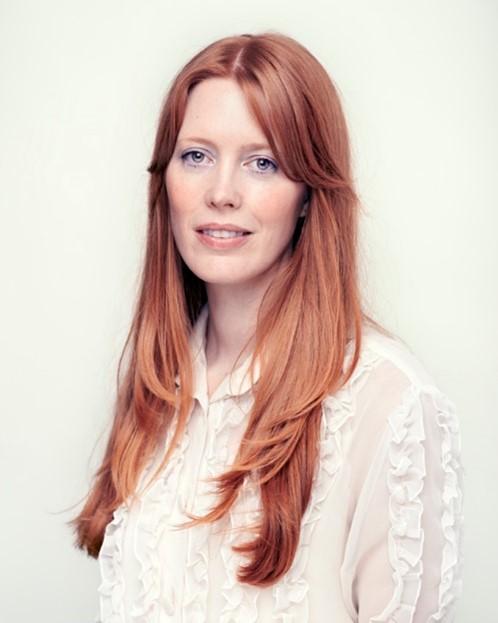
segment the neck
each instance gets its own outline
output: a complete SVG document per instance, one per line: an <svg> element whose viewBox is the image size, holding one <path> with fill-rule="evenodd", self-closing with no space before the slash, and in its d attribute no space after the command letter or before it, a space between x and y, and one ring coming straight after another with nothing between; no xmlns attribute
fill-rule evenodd
<svg viewBox="0 0 498 623"><path fill-rule="evenodd" d="M254 345L254 337L257 321L257 316L261 301L270 280L248 287L244 284L206 284L209 311L206 338L206 358L208 366L215 366L232 365L243 350L239 364L252 349Z"/></svg>
<svg viewBox="0 0 498 623"><path fill-rule="evenodd" d="M249 282L237 284L220 284L206 283L206 289L209 309L206 339L206 360L208 367L231 367L240 354L239 364L249 354L254 346L254 335L257 323L257 316L263 296L278 270L289 258L290 253L286 252L280 259L280 262L272 267L267 273L258 276L256 280Z"/></svg>

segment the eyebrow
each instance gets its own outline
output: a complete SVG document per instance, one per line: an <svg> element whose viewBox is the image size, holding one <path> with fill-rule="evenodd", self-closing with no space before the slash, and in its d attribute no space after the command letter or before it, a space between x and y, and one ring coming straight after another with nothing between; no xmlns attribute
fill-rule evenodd
<svg viewBox="0 0 498 623"><path fill-rule="evenodd" d="M216 149L216 144L208 139L201 137L184 137L179 139L179 142L199 142L204 143ZM271 147L266 143L252 142L254 143L249 143L241 146L241 150L263 149L267 149L271 151Z"/></svg>

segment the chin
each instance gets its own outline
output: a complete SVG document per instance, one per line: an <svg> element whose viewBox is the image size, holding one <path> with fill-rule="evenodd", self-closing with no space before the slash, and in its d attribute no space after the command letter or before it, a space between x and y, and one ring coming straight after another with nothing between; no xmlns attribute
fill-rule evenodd
<svg viewBox="0 0 498 623"><path fill-rule="evenodd" d="M244 266L244 262L237 262L232 264L227 258L217 258L217 261L212 262L212 258L203 263L199 261L199 256L194 263L193 261L189 266L190 269L198 278L207 283L218 284L235 284L250 280L254 276L251 271L247 271L247 266Z"/></svg>
<svg viewBox="0 0 498 623"><path fill-rule="evenodd" d="M207 275L199 275L199 278L203 280L205 283L215 285L236 285L248 281L249 277L240 275L238 276L231 275L229 276L224 276L219 274L215 275Z"/></svg>

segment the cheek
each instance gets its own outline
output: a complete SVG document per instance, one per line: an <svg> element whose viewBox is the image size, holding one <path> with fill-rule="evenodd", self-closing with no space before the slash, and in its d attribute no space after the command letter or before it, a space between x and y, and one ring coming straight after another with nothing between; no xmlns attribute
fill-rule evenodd
<svg viewBox="0 0 498 623"><path fill-rule="evenodd" d="M173 235L179 250L183 247L182 241L183 237L182 233L185 228L185 223L188 216L185 211L185 207L190 204L186 195L184 187L178 181L177 176L168 173L165 177L165 183L169 206L168 210L169 214L169 219Z"/></svg>
<svg viewBox="0 0 498 623"><path fill-rule="evenodd" d="M173 170L167 170L165 177L165 182L172 223L176 222L178 223L187 216L195 207L194 193L187 183L183 183L182 176Z"/></svg>
<svg viewBox="0 0 498 623"><path fill-rule="evenodd" d="M170 166L166 171L165 179L165 183L169 202L177 205L181 205L184 199L186 186L181 183L181 178L175 170L175 166Z"/></svg>
<svg viewBox="0 0 498 623"><path fill-rule="evenodd" d="M295 193L289 193L287 189L287 192L273 193L270 201L266 201L259 212L260 219L262 223L277 230L285 230L293 228L299 213L298 199Z"/></svg>

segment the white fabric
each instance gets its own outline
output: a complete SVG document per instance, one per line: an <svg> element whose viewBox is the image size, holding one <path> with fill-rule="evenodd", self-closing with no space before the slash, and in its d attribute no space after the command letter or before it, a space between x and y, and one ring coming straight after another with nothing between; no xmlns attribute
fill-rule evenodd
<svg viewBox="0 0 498 623"><path fill-rule="evenodd" d="M424 367L404 343L387 337L371 327L365 327L360 361L349 383L323 402L320 460L310 503L302 521L301 540L292 567L277 584L262 589L236 582L236 570L246 559L230 550L233 543L247 541L249 532L223 531L227 526L246 526L259 517L258 490L252 480L246 483L226 522L176 531L171 526L186 520L182 507L200 515L213 506L213 486L202 479L222 472L233 460L245 427L252 401L248 358L207 397L205 334L208 310L205 305L191 334L195 379L194 405L186 432L160 478L134 504L119 506L107 528L99 558L102 580L100 587L100 623L267 623L271 622L294 623L446 623L454 621L455 604L462 590L463 484L459 424L454 405L438 388ZM150 460L143 479L158 463ZM349 343L345 365L351 356L353 343Z"/></svg>

